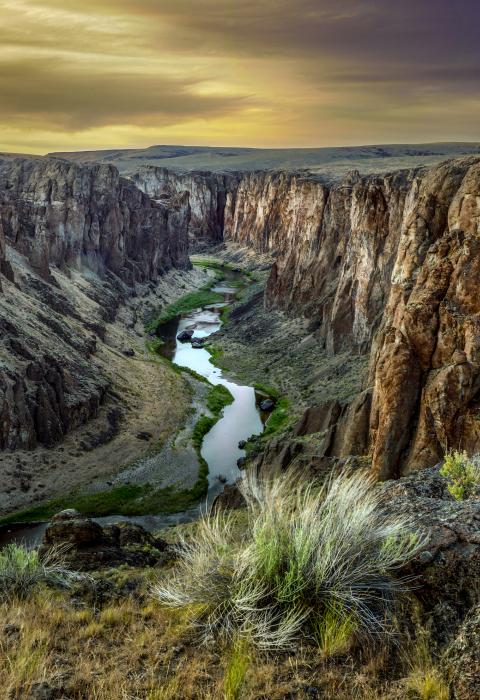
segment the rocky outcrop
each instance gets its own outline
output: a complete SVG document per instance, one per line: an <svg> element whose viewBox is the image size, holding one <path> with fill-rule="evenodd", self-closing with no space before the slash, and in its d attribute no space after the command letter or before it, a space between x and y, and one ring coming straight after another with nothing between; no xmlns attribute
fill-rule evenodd
<svg viewBox="0 0 480 700"><path fill-rule="evenodd" d="M96 522L83 516L75 510L71 509L60 512L54 516L45 532L40 552L46 553L53 548L60 548L67 563L77 570L84 571L95 570L124 564L143 567L153 565L166 558L167 543L147 532L143 527L127 521L123 521L103 527Z"/></svg>
<svg viewBox="0 0 480 700"><path fill-rule="evenodd" d="M437 466L416 474L386 483L382 488L385 510L393 515L404 514L411 516L415 526L425 539L422 547L414 559L402 573L412 578L413 592L420 601L427 621L436 639L443 644L450 639L471 608L480 602L480 500L455 501L448 492L446 481L439 473Z"/></svg>
<svg viewBox="0 0 480 700"><path fill-rule="evenodd" d="M480 605L477 605L471 612L460 629L457 636L445 652L444 659L445 668L450 684L451 700L469 700L480 697Z"/></svg>
<svg viewBox="0 0 480 700"><path fill-rule="evenodd" d="M188 228L190 212L187 195L181 195L156 203L129 181L121 178L113 166L80 166L59 160L20 158L0 159L0 277L3 289L0 293L0 450L32 449L39 444L52 445L73 429L96 415L111 383L94 362L98 339L105 338L105 325L114 320L118 307L143 284L157 280L159 275L173 267L188 268Z"/></svg>
<svg viewBox="0 0 480 700"><path fill-rule="evenodd" d="M48 279L50 265L80 269L86 267L96 272L111 271L127 284L156 278L162 272L173 266L188 266L188 252L185 235L188 224L188 197L182 197L160 204L153 201L129 181L120 177L114 166L79 166L63 161L43 159L15 159L0 162L0 217L5 238L17 251L25 255L34 269Z"/></svg>
<svg viewBox="0 0 480 700"><path fill-rule="evenodd" d="M188 193L191 212L189 231L190 236L193 241L206 240L210 242L218 242L223 240L226 197L231 197L236 188L237 176L230 174L199 172L178 173L164 168L145 166L132 176L132 180L138 188L157 201Z"/></svg>
<svg viewBox="0 0 480 700"><path fill-rule="evenodd" d="M399 471L408 471L432 465L449 447L461 447L472 453L480 449L480 425L478 418L480 407L480 298L478 292L480 265L479 216L480 162L476 159L447 163L428 172L413 182L406 204L400 239L381 331L372 351L370 377L373 393L370 436L374 467L381 477L395 476Z"/></svg>

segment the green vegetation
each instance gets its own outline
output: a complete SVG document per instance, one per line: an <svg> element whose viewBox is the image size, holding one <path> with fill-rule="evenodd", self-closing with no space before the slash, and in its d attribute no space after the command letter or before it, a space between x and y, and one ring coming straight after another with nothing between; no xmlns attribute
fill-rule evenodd
<svg viewBox="0 0 480 700"><path fill-rule="evenodd" d="M65 587L69 587L72 581L77 577L65 567L60 550L52 550L41 559L38 552L15 544L9 544L0 550L0 602L16 599L25 599L40 583Z"/></svg>
<svg viewBox="0 0 480 700"><path fill-rule="evenodd" d="M220 512L212 517L204 516L197 525L194 539L181 541L177 566L169 577L157 585L154 595L167 607L196 610L195 625L209 638L212 634L229 639L233 636L249 641L259 649L289 649L298 638L317 638L325 651L335 652L345 648L350 634L362 639L381 638L393 627L393 610L396 597L403 590L404 581L394 578L393 572L412 558L423 544L423 540L414 532L412 520L403 515L387 516L382 508L380 493L372 481L359 474L342 474L322 485L315 486L293 473L263 482L255 474L247 473L240 487L247 504L247 526L241 538L234 534L231 514Z"/></svg>
<svg viewBox="0 0 480 700"><path fill-rule="evenodd" d="M440 474L448 479L448 489L451 495L457 500L463 500L473 497L479 493L480 487L480 466L477 457L469 458L466 452L453 451L446 454L444 463L440 470Z"/></svg>
<svg viewBox="0 0 480 700"><path fill-rule="evenodd" d="M155 338L151 338L146 341L146 345L147 349L150 353L157 354L159 353L160 349L164 344L164 341L159 337L153 337Z"/></svg>
<svg viewBox="0 0 480 700"><path fill-rule="evenodd" d="M312 624L313 635L321 653L326 658L346 653L352 645L356 630L356 625L353 618L341 605L336 607L328 608L320 615L313 619Z"/></svg>
<svg viewBox="0 0 480 700"><path fill-rule="evenodd" d="M408 670L408 674L405 685L408 692L408 697L417 700L447 700L450 696L448 685L432 656L432 645L429 633L423 628L416 626L416 639L413 644L407 645L403 653L404 663Z"/></svg>
<svg viewBox="0 0 480 700"><path fill-rule="evenodd" d="M187 313L197 308L210 304L218 303L222 301L223 297L210 289L212 282L210 281L206 287L198 291L189 293L166 307L162 312L160 316L149 322L146 326L147 332L155 332L159 326L175 318L176 316Z"/></svg>
<svg viewBox="0 0 480 700"><path fill-rule="evenodd" d="M227 270L239 272L249 278L253 278L253 273L245 269L226 261L213 258L205 258L198 256L190 256L190 260L194 266L202 268L207 268L220 271Z"/></svg>
<svg viewBox="0 0 480 700"><path fill-rule="evenodd" d="M224 680L224 696L225 700L238 700L242 697L241 694L245 681L246 674L250 664L249 643L244 639L238 639L233 643L227 663Z"/></svg>
<svg viewBox="0 0 480 700"><path fill-rule="evenodd" d="M277 398L279 397L280 393L277 389L273 387L256 381L253 385L256 392L263 394L268 397Z"/></svg>
<svg viewBox="0 0 480 700"><path fill-rule="evenodd" d="M228 389L222 385L215 385L210 389L206 403L207 407L215 416L219 416L224 407L234 402L234 398Z"/></svg>
<svg viewBox="0 0 480 700"><path fill-rule="evenodd" d="M268 437L278 432L282 429L286 427L289 421L289 401L287 397L283 397L277 400L275 407L270 416L266 424L262 437Z"/></svg>

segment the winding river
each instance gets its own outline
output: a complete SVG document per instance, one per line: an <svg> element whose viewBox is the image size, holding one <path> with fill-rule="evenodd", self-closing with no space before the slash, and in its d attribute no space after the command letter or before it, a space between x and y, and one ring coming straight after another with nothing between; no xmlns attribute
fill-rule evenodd
<svg viewBox="0 0 480 700"><path fill-rule="evenodd" d="M237 284L243 281L242 273L225 270L225 280L212 286L212 291L224 297L222 302L205 306L178 317L159 328L158 332L165 342L160 350L161 354L179 366L191 369L214 385L221 384L229 390L235 400L224 408L220 418L204 438L201 453L209 468L209 487L206 501L209 505L223 489L225 483L234 483L241 474L236 462L246 453L237 446L242 440L246 440L253 434L262 433L267 415L260 411L258 398L253 387L241 385L225 377L222 371L210 362L211 354L206 348L194 348L191 342L181 342L177 336L184 331L193 331L195 338L205 339L220 329L222 324L221 315L222 309L233 301L238 290ZM205 501L182 513L135 516L113 515L94 519L101 524L105 524L128 520L139 524L151 531L196 519L205 505ZM39 543L48 523L31 524L0 527L0 547L9 542L23 542L30 546Z"/></svg>

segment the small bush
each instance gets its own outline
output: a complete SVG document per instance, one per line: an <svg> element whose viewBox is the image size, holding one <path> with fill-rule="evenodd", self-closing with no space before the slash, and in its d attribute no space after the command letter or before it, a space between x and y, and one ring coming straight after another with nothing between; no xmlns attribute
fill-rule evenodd
<svg viewBox="0 0 480 700"><path fill-rule="evenodd" d="M443 466L440 470L440 474L448 480L448 489L451 495L457 500L462 500L474 497L480 492L480 465L478 456L469 458L466 452L453 451L446 454Z"/></svg>
<svg viewBox="0 0 480 700"><path fill-rule="evenodd" d="M172 578L156 587L155 594L162 603L171 607L194 606L201 611L194 620L207 638L213 634L229 638L243 638L264 649L287 648L301 635L316 639L322 647L335 651L345 648L350 633L358 636L375 637L388 632L396 595L404 589L405 582L393 576L394 570L412 558L422 544L421 538L414 533L410 520L400 514L387 516L381 508L380 493L371 481L360 475L340 475L317 489L296 474L264 482L248 473L240 486L247 505L247 527L242 537L236 534L232 525L232 516L221 512L210 518L205 516L198 524L195 540L181 542L178 548L179 562Z"/></svg>
<svg viewBox="0 0 480 700"><path fill-rule="evenodd" d="M0 601L7 601L13 598L25 598L41 583L64 587L69 587L74 580L78 579L80 575L73 572L65 567L61 551L52 549L50 553L41 558L37 550L31 550L15 544L9 544L0 550Z"/></svg>

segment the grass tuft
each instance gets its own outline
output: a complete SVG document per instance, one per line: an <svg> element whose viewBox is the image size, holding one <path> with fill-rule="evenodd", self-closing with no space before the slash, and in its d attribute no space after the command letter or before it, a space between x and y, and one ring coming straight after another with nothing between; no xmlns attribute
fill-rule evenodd
<svg viewBox="0 0 480 700"><path fill-rule="evenodd" d="M78 579L81 575L73 572L65 566L62 550L53 548L41 558L37 550L31 549L15 544L9 544L0 550L0 601L4 602L14 599L25 599L41 584L52 585L62 587L70 587L73 581Z"/></svg>
<svg viewBox="0 0 480 700"><path fill-rule="evenodd" d="M227 661L224 679L224 696L225 700L238 700L242 697L241 693L244 685L246 676L250 663L250 654L248 641L244 639L236 639L232 645L230 654Z"/></svg>
<svg viewBox="0 0 480 700"><path fill-rule="evenodd" d="M405 589L405 582L393 575L396 568L409 561L423 544L409 519L399 514L387 516L381 508L380 494L371 480L357 474L343 474L316 488L296 474L284 475L266 482L251 474L247 474L240 487L247 504L247 528L240 538L232 526L231 514L220 512L212 517L204 516L197 526L195 541L182 540L178 549L179 561L171 578L157 585L153 592L160 602L172 608L195 606L199 609L194 621L206 638L214 636L248 639L259 649L286 649L299 638L318 635L319 644L336 651L345 643L350 632L364 638L380 637L390 632L396 596Z"/></svg>

